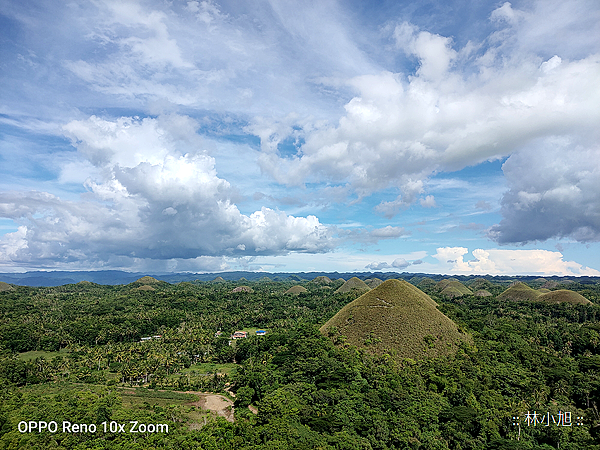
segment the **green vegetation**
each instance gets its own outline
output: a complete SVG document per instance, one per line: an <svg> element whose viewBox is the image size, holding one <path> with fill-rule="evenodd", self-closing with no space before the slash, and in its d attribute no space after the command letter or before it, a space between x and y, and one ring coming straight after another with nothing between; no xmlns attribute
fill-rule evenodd
<svg viewBox="0 0 600 450"><path fill-rule="evenodd" d="M492 295L449 298L437 290L435 280L413 279L428 295L405 281L389 280L357 299L356 292L334 293L343 282L335 280L329 290L314 282L302 283L307 292L285 295L299 280L245 282L254 292L230 292L239 282L153 283L154 292L136 290L144 283L115 286L81 283L49 288L14 287L0 296L0 449L149 449L257 450L268 449L380 450L415 449L462 450L515 449L555 449L600 450L600 284L594 279L566 284L562 280L551 293L561 299L575 297L560 290L566 287L592 303L529 301L508 301L500 295L509 283L491 278L479 282ZM137 422L168 425L169 433L19 433L18 426L22 420L50 420L92 424ZM514 425L513 416L523 417L528 411L555 416L568 410L574 419L571 427ZM229 342L230 334L237 330L253 331L248 338ZM460 281L474 290L475 281L461 276ZM443 340L451 336L458 340L449 347ZM256 329L268 329L266 336L255 336ZM412 338L396 342L395 335ZM339 317L351 310L345 321Z"/></svg>

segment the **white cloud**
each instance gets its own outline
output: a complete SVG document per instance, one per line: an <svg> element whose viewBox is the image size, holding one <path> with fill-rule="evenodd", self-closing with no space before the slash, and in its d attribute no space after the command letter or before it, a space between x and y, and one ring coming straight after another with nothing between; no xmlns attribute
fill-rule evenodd
<svg viewBox="0 0 600 450"><path fill-rule="evenodd" d="M442 79L447 73L452 61L457 57L457 52L451 48L451 39L424 31L420 31L413 25L405 22L395 27L394 34L397 47L402 49L408 53L415 55L419 59L420 65L417 71L417 76L425 80L438 81Z"/></svg>
<svg viewBox="0 0 600 450"><path fill-rule="evenodd" d="M429 195L419 201L422 207L430 208L437 207L437 205L435 199L433 195Z"/></svg>
<svg viewBox="0 0 600 450"><path fill-rule="evenodd" d="M400 269L404 269L410 265L411 263L407 261L403 258L396 258L392 263L392 267Z"/></svg>
<svg viewBox="0 0 600 450"><path fill-rule="evenodd" d="M507 156L534 146L537 140L558 136L598 136L600 93L600 55L588 54L579 58L569 58L569 54L542 57L529 48L521 48L513 54L504 45L508 40L490 41L491 46L474 57L454 51L450 39L418 30L412 25L404 23L395 28L394 38L399 45L416 56L421 64L413 75L386 71L350 78L347 82L357 93L345 106L345 113L336 124L324 123L303 127L305 142L294 157L283 157L273 153L265 154L261 160L262 168L280 182L290 185L319 182L349 186L360 199L389 187L399 189L398 198L377 205L376 211L390 218L417 200L427 190L427 180L433 173L458 169ZM519 33L536 18L527 15L527 21L515 20L520 14L505 4L493 17L516 18L499 25L509 27L503 30L516 39L526 39ZM555 154L554 163L560 165L567 156ZM432 199L421 198L423 206L432 206ZM548 156L538 151L539 164Z"/></svg>
<svg viewBox="0 0 600 450"><path fill-rule="evenodd" d="M534 146L512 155L502 167L510 190L503 195L501 211L504 219L490 230L490 236L499 243L506 243L540 241L556 237L561 238L571 238L581 242L600 241L600 205L598 201L600 197L600 148L596 142L564 137L543 139Z"/></svg>
<svg viewBox="0 0 600 450"><path fill-rule="evenodd" d="M406 236L407 233L405 229L400 227L394 227L388 225L388 226L378 229L373 230L370 234L374 237L387 239L388 238L397 238L402 236Z"/></svg>
<svg viewBox="0 0 600 450"><path fill-rule="evenodd" d="M47 193L3 193L0 197L0 215L25 225L15 233L5 235L3 256L17 263L38 264L67 263L84 260L104 264L114 257L147 260L193 259L203 256L215 257L266 254L286 254L290 252L324 252L332 249L336 242L331 231L314 216L296 217L265 207L249 215L242 214L231 200L233 192L229 183L217 176L214 158L202 152L194 124L188 117L172 116L149 119L122 118L111 121L93 117L84 121L73 121L65 126L65 131L79 151L99 169L100 177L86 182L89 191L81 202L69 202Z"/></svg>
<svg viewBox="0 0 600 450"><path fill-rule="evenodd" d="M536 275L581 276L585 275L592 276L600 276L600 271L584 266L573 261L564 261L562 253L545 250L474 249L472 253L474 260L465 260L464 256L468 254L469 250L463 247L443 247L437 249L436 254L431 256L439 261L435 273L464 274L516 275Z"/></svg>

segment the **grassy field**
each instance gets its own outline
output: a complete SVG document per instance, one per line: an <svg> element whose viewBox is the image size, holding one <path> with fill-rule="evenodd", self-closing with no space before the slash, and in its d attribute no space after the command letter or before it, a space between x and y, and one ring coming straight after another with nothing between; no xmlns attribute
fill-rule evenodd
<svg viewBox="0 0 600 450"><path fill-rule="evenodd" d="M29 385L19 389L25 400L30 399L41 402L47 402L54 398L66 397L71 398L88 393L103 395L108 391L116 393L121 399L121 406L126 411L157 410L157 409L177 411L192 428L197 428L199 424L205 424L211 413L191 404L199 401L199 396L190 393L156 390L151 390L143 388L115 387L109 388L105 386L81 383L62 382L33 385Z"/></svg>
<svg viewBox="0 0 600 450"><path fill-rule="evenodd" d="M64 349L58 352L38 351L31 351L18 354L18 358L24 361L30 361L35 359L39 357L44 357L47 361L57 356L61 356L66 355L69 353L66 349Z"/></svg>
<svg viewBox="0 0 600 450"><path fill-rule="evenodd" d="M221 364L213 363L201 363L199 364L193 364L188 368L183 369L178 373L183 374L190 373L194 373L202 375L212 374L216 372L223 374L231 374L236 367L236 364L232 363L225 363Z"/></svg>

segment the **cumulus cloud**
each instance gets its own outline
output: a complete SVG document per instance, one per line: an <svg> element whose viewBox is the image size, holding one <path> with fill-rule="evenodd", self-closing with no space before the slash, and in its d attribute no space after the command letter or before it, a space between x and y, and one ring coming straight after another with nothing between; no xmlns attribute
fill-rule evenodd
<svg viewBox="0 0 600 450"><path fill-rule="evenodd" d="M396 258L392 263L392 267L400 269L404 269L410 265L411 263L407 261L403 258Z"/></svg>
<svg viewBox="0 0 600 450"><path fill-rule="evenodd" d="M403 227L388 226L370 230L362 228L351 229L349 230L338 229L336 233L339 238L351 242L355 242L367 245L372 245L376 244L381 240L390 240L410 236L411 233Z"/></svg>
<svg viewBox="0 0 600 450"><path fill-rule="evenodd" d="M567 48L564 55L541 55L535 47L508 45L513 39L519 42L528 38L522 31L540 19L529 13L518 11L506 3L491 15L496 25L504 34L504 39L489 39L473 53L456 47L449 38L423 31L408 23L397 24L391 35L399 50L415 56L419 62L415 73L396 73L385 71L349 78L346 83L356 94L345 105L345 113L336 124L298 124L294 132L303 134L304 143L294 157L265 151L260 161L262 168L281 182L289 185L319 182L336 183L350 187L360 199L383 189L395 188L400 192L396 199L375 206L375 211L390 218L418 200L425 207L434 206L434 199L426 195L427 180L433 173L456 170L531 149L538 141L555 137L598 136L600 93L600 58L597 53L571 57ZM539 166L550 159L546 152L532 152L531 162ZM570 156L552 152L552 163L560 165ZM588 141L582 152L593 149ZM267 125L263 123L256 125L259 130Z"/></svg>
<svg viewBox="0 0 600 450"><path fill-rule="evenodd" d="M3 237L4 257L19 263L91 261L103 264L115 256L153 260L190 259L206 256L211 257L285 254L289 252L326 252L336 244L331 231L314 216L296 217L265 207L249 215L242 214L231 200L235 193L227 181L218 177L214 159L201 150L193 122L186 116L173 116L150 119L122 118L110 121L93 116L87 120L70 122L63 129L82 155L99 169L101 177L85 181L89 192L81 202L64 201L53 195L41 192L3 193L0 197L0 215L22 224L18 231ZM383 234L394 234L394 229L388 229Z"/></svg>
<svg viewBox="0 0 600 450"><path fill-rule="evenodd" d="M490 229L490 237L502 244L541 241L556 237L573 239L582 242L600 241L600 148L596 143L589 143L570 138L551 138L540 141L536 146L512 155L502 167L510 189L503 195L501 211L504 219L497 225Z"/></svg>
<svg viewBox="0 0 600 450"><path fill-rule="evenodd" d="M532 250L476 249L472 251L473 260L464 260L469 251L466 247L443 247L437 249L436 254L431 256L439 261L438 270L444 273L505 275L530 274L551 275L600 276L600 271L584 266L573 261L565 261L562 253L545 250Z"/></svg>
<svg viewBox="0 0 600 450"><path fill-rule="evenodd" d="M370 270L397 269L403 270L411 265L415 265L422 264L422 259L415 259L412 261L406 260L417 257L417 255L423 255L427 252L414 252L414 253L400 257L395 258L391 263L385 261L373 262L364 267Z"/></svg>

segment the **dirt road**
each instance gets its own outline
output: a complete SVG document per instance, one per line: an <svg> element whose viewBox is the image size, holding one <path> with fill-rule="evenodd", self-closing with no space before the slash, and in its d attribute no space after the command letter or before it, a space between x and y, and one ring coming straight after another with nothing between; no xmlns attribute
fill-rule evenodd
<svg viewBox="0 0 600 450"><path fill-rule="evenodd" d="M217 415L223 417L230 422L234 422L234 415L233 402L222 395L207 393L190 391L186 391L186 393L197 395L199 400L186 405L199 407L204 410L208 410Z"/></svg>

